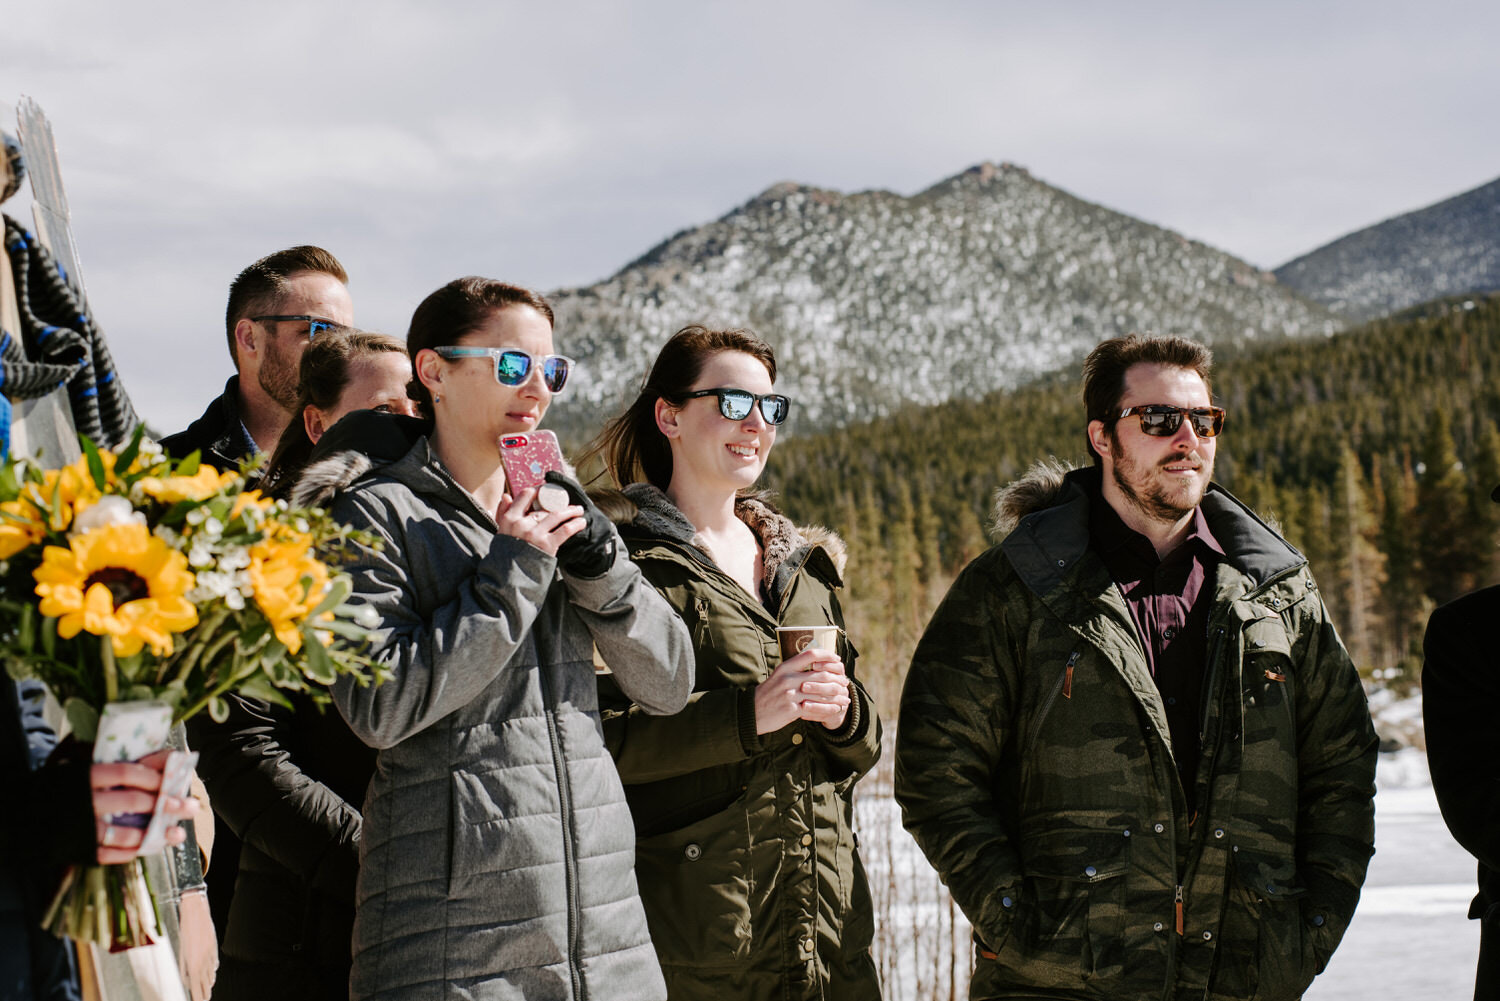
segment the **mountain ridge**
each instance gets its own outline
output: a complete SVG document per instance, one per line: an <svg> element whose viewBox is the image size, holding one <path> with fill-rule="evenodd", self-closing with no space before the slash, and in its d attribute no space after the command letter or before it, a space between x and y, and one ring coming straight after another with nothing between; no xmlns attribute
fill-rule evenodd
<svg viewBox="0 0 1500 1001"><path fill-rule="evenodd" d="M905 196L877 189L847 193L786 181L777 182L711 222L678 230L599 283L554 292L559 329L580 365L580 394L589 407L559 408L564 431L586 431L600 413L620 410L667 336L689 322L752 327L776 348L781 366L780 388L798 401L793 420L808 427L836 426L889 413L907 403L927 404L1016 386L1075 361L1101 338L1133 330L1181 334L1212 342L1327 335L1344 325L1333 313L1279 285L1274 276L1232 255L1050 186L1016 164L986 161Z"/></svg>

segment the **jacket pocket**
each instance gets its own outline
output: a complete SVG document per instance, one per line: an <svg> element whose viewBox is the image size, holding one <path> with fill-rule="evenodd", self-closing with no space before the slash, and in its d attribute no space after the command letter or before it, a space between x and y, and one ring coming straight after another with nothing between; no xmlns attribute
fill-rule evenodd
<svg viewBox="0 0 1500 1001"><path fill-rule="evenodd" d="M1213 994L1269 1001L1291 1001L1302 996L1316 974L1316 955L1312 946L1310 930L1302 915L1302 902L1306 894L1297 873L1294 859L1284 853L1243 848L1232 855L1230 888L1220 933L1220 947L1213 987Z"/></svg>
<svg viewBox="0 0 1500 1001"><path fill-rule="evenodd" d="M663 966L738 967L749 957L751 939L748 825L743 803L738 801L726 809L680 829L637 840L636 873L652 939Z"/></svg>
<svg viewBox="0 0 1500 1001"><path fill-rule="evenodd" d="M1045 826L1031 825L1020 839L1025 879L1012 929L999 953L1000 962L1022 974L1027 982L1040 986L1063 988L1097 976L1114 976L1122 970L1125 890L1129 840L1122 830L1081 827L1065 818L1053 818L1056 823Z"/></svg>

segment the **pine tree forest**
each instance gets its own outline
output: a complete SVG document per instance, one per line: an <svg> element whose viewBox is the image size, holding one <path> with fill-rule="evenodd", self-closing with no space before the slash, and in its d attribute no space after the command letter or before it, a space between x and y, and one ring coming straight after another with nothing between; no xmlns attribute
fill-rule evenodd
<svg viewBox="0 0 1500 1001"><path fill-rule="evenodd" d="M1281 342L1216 358L1213 396L1229 413L1217 454L1215 479L1271 522L1308 557L1327 605L1364 677L1404 692L1418 683L1422 627L1431 608L1478 586L1500 581L1500 507L1488 496L1500 478L1500 299L1440 304L1318 341ZM1074 371L1008 394L903 411L883 420L818 435L787 436L773 453L766 482L795 521L828 525L843 536L850 551L845 607L862 672L888 719L895 715L902 676L923 626L959 568L990 545L993 495L1037 461L1054 456L1078 465L1085 462L1080 376Z"/></svg>

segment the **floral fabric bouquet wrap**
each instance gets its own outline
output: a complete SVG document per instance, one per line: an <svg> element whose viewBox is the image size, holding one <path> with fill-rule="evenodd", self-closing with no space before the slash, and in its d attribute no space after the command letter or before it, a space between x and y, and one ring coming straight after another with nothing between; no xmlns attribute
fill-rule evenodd
<svg viewBox="0 0 1500 1001"><path fill-rule="evenodd" d="M0 463L0 654L12 678L38 677L60 699L73 736L93 742L105 705L161 720L143 744L138 730L129 757L164 746L165 728L206 709L217 721L227 718L226 695L234 691L288 706L287 692L303 692L326 704L326 686L346 674L367 685L381 676L362 651L371 623L347 603L351 583L329 566L352 534L318 509L293 509L247 488L243 473L222 473L199 463L197 453L175 463L138 432L117 455L82 440L83 456L67 468L46 470L25 457ZM155 901L138 859L128 864L70 868L45 920L52 931L117 950L152 942L160 925ZM94 760L120 760L120 749L99 743Z"/></svg>

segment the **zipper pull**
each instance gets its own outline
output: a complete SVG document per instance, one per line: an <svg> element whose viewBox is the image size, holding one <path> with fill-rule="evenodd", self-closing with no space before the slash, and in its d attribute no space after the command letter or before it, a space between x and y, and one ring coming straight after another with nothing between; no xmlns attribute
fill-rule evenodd
<svg viewBox="0 0 1500 1001"><path fill-rule="evenodd" d="M1071 699L1072 688L1074 673L1074 666L1080 655L1079 652L1074 651L1071 655L1066 665L1062 691L1064 698Z"/></svg>
<svg viewBox="0 0 1500 1001"><path fill-rule="evenodd" d="M1179 884L1175 889L1175 925L1177 936L1183 936L1184 932L1184 910L1183 887Z"/></svg>

